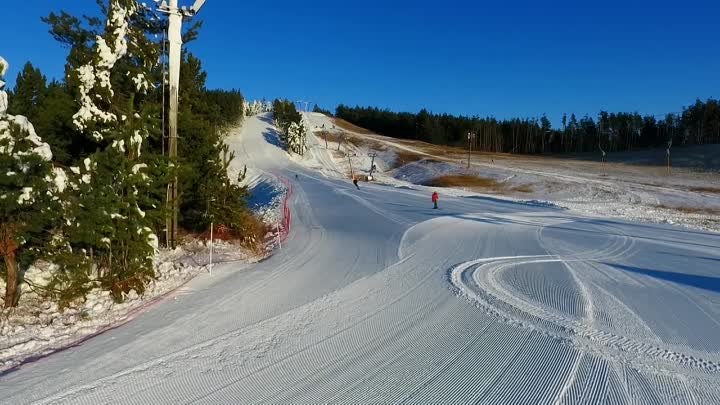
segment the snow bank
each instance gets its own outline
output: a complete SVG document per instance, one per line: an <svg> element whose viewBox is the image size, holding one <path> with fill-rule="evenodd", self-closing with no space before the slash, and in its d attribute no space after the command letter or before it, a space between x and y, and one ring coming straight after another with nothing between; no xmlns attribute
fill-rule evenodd
<svg viewBox="0 0 720 405"><path fill-rule="evenodd" d="M248 201L248 207L266 223L271 226L282 223L283 217L283 201L288 190L286 186L278 177L255 168L248 168L246 178L242 184L247 187L250 193L250 197Z"/></svg>
<svg viewBox="0 0 720 405"><path fill-rule="evenodd" d="M47 264L39 264L28 269L24 276L25 281L21 286L22 295L18 307L5 309L0 314L0 372L9 369L31 359L41 357L94 336L131 320L151 305L163 299L198 275L209 271L209 246L207 242L193 240L174 250L161 250L155 258L156 279L149 284L142 296L133 290L125 296L124 303L115 303L107 290L94 289L88 295L86 300L64 310L59 309L57 303L42 299L38 291L50 281L53 268ZM216 241L213 248L213 264L242 261L253 262L260 260L258 256L227 242ZM4 290L4 282L0 281L0 290Z"/></svg>

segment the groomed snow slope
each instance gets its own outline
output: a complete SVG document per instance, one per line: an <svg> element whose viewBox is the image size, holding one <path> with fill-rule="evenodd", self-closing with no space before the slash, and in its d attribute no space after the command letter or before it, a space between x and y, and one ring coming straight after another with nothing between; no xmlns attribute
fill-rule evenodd
<svg viewBox="0 0 720 405"><path fill-rule="evenodd" d="M78 346L0 376L1 403L307 403L311 402L350 403L720 403L720 281L717 270L720 259L720 235L671 227L587 218L556 209L489 198L440 198L441 210L430 210L429 196L419 191L371 185L355 190L347 181L321 176L293 164L268 141L274 137L266 116L248 121L241 134L229 141L234 149L273 158L262 170L272 170L294 182L293 228L283 249L266 261L239 273L233 264L219 265L213 275L198 276L181 294L153 308L130 323Z"/></svg>

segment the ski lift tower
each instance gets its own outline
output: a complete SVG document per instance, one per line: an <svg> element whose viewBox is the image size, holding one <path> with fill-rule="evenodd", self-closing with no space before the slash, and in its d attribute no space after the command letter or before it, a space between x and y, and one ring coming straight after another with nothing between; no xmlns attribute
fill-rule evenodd
<svg viewBox="0 0 720 405"><path fill-rule="evenodd" d="M300 111L309 112L309 104L313 103L311 102L313 101L300 100L296 100L295 103Z"/></svg>
<svg viewBox="0 0 720 405"><path fill-rule="evenodd" d="M178 0L156 0L158 11L168 15L169 69L169 83L170 101L168 123L169 121L169 143L168 147L170 160L175 160L177 156L177 122L179 91L179 84L182 42L182 24L184 18L191 18L197 14L207 0L196 0L191 8L185 6L178 8ZM171 213L166 222L166 244L173 249L176 245L179 203L178 198L178 181L176 173L173 180L168 186L167 201Z"/></svg>
<svg viewBox="0 0 720 405"><path fill-rule="evenodd" d="M373 179L373 174L376 168L374 161L377 156L377 153L375 152L370 152L372 153L368 153L368 157L371 157L371 164L368 179L368 181L372 181Z"/></svg>

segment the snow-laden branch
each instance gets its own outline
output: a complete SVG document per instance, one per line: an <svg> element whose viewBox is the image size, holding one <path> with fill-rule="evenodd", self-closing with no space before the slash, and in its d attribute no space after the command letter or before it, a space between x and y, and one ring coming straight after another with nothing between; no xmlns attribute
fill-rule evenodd
<svg viewBox="0 0 720 405"><path fill-rule="evenodd" d="M95 56L90 64L81 66L76 70L80 84L79 88L80 96L80 108L73 118L74 125L81 131L86 131L96 123L107 124L117 122L117 116L111 112L104 110L98 105L97 100L109 105L114 93L111 82L111 73L116 63L128 53L128 42L127 38L131 18L137 10L137 2L128 2L128 8L124 7L119 1L110 1L110 14L107 22L106 39L100 36L96 38ZM138 89L148 89L149 85L143 75L139 75L133 78ZM98 142L104 138L101 130L93 130L92 135Z"/></svg>

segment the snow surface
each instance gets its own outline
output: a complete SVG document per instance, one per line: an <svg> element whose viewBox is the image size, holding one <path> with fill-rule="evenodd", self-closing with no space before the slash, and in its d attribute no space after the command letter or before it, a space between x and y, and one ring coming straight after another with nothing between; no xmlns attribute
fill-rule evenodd
<svg viewBox="0 0 720 405"><path fill-rule="evenodd" d="M238 171L246 161L259 176L280 176L293 184L293 225L288 238L275 255L239 273L234 262L216 266L217 276L193 278L174 296L139 314L133 321L68 349L0 376L2 403L319 403L720 403L720 285L716 276L720 252L719 234L675 227L590 217L544 204L521 203L488 196L458 197L442 193L439 210L432 210L429 190L366 184L356 191L343 172L331 177L336 163L324 147L303 159L291 159L275 144L276 134L266 114L251 118L227 142L238 155ZM319 171L304 168L306 162Z"/></svg>

